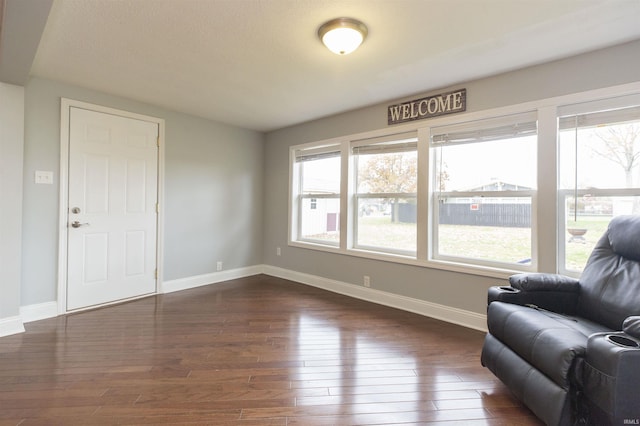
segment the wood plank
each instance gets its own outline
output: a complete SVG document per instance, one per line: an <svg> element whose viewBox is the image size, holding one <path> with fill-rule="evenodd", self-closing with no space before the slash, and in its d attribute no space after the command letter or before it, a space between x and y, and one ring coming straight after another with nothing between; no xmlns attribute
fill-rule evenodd
<svg viewBox="0 0 640 426"><path fill-rule="evenodd" d="M281 279L260 275L25 324L26 333L0 338L0 425L218 424L256 426L363 424L541 425L479 361L483 333L417 315L350 298Z"/></svg>

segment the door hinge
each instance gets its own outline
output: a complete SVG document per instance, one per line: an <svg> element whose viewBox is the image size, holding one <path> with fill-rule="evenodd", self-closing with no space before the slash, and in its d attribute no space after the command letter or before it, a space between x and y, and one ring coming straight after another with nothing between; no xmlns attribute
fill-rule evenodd
<svg viewBox="0 0 640 426"><path fill-rule="evenodd" d="M156 268L154 272L154 278L157 279L158 277L158 269Z"/></svg>
<svg viewBox="0 0 640 426"><path fill-rule="evenodd" d="M160 138L158 134L157 139L157 147L160 147Z"/></svg>
<svg viewBox="0 0 640 426"><path fill-rule="evenodd" d="M156 203L156 213L159 213L159 208L160 210L159 204L160 203Z"/></svg>

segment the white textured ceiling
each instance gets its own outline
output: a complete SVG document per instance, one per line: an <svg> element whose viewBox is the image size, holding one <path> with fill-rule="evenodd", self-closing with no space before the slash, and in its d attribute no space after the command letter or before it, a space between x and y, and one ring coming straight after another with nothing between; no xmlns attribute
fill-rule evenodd
<svg viewBox="0 0 640 426"><path fill-rule="evenodd" d="M267 131L348 110L592 50L640 38L640 0L55 0L31 69L31 75L62 81L251 129ZM322 46L316 35L317 28L328 19L344 16L360 19L369 27L369 36L359 50L347 56L337 56Z"/></svg>

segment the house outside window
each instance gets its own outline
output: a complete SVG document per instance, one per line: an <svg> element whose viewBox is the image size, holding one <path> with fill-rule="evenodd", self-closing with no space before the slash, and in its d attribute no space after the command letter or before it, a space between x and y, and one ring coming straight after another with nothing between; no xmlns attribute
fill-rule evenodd
<svg viewBox="0 0 640 426"><path fill-rule="evenodd" d="M334 246L339 245L340 235L340 169L341 159L338 147L333 146L314 149L302 149L294 151L293 175L297 177L292 183L294 187L294 201L293 221L295 225L293 230L294 240Z"/></svg>
<svg viewBox="0 0 640 426"><path fill-rule="evenodd" d="M528 267L533 261L533 237L535 233L532 217L535 208L536 178L537 123L535 113L524 113L440 127L431 128L432 185L431 210L433 219L431 251L432 259L500 267Z"/></svg>
<svg viewBox="0 0 640 426"><path fill-rule="evenodd" d="M591 251L613 217L623 214L640 214L640 85L635 84L602 90L568 95L517 105L442 117L290 147L290 182L289 244L293 246L403 264L502 278L519 271L558 272L578 278Z"/></svg>

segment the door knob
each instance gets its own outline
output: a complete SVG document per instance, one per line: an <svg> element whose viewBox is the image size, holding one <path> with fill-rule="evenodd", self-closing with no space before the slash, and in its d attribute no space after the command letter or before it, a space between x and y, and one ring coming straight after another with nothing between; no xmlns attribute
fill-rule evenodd
<svg viewBox="0 0 640 426"><path fill-rule="evenodd" d="M88 223L80 223L79 221L75 221L71 223L71 226L74 228L78 228L82 226L87 226L90 224Z"/></svg>

